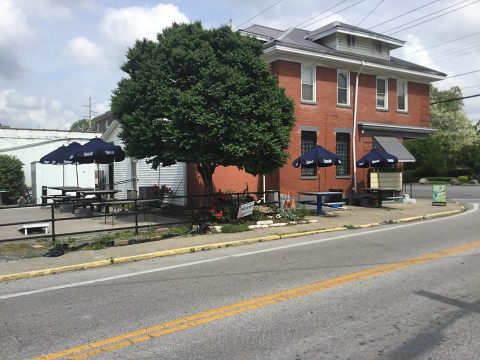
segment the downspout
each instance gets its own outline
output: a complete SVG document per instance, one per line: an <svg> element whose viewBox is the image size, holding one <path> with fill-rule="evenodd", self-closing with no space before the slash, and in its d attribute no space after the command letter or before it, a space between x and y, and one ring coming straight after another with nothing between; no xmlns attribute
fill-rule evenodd
<svg viewBox="0 0 480 360"><path fill-rule="evenodd" d="M355 195L357 192L357 177L356 154L356 131L357 125L358 93L358 89L359 77L362 70L365 64L363 60L362 60L360 68L356 75L355 87L354 108L353 121L352 140L352 144L353 166L353 190Z"/></svg>

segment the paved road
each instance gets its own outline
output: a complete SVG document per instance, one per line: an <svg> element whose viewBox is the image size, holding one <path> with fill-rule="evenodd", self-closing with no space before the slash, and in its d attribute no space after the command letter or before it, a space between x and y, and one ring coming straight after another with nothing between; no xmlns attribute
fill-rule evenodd
<svg viewBox="0 0 480 360"><path fill-rule="evenodd" d="M2 359L27 359L50 354L46 359L75 359L90 358L113 359L439 359L476 359L480 351L480 261L480 236L478 232L478 204L469 211L454 217L400 225L311 236L159 259L150 261L0 284L0 332Z"/></svg>
<svg viewBox="0 0 480 360"><path fill-rule="evenodd" d="M447 196L448 200L461 201L475 201L480 202L480 185L469 185L455 186L447 185ZM428 185L412 184L412 194L413 198L432 198L432 186ZM410 185L407 185L407 193L410 194Z"/></svg>

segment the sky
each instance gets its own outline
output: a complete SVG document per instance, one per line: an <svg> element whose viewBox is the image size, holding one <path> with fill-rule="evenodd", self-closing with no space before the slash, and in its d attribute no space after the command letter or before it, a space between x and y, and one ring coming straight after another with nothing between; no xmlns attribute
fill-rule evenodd
<svg viewBox="0 0 480 360"><path fill-rule="evenodd" d="M120 68L128 48L139 38L155 39L156 34L173 23L200 21L207 28L228 24L231 19L233 29L244 28L255 23L283 30L294 27L312 30L337 20L386 34L407 41L403 48L393 51L391 55L453 75L480 69L480 0L270 0L266 1L250 0L145 1L123 0L110 1L78 0L0 0L0 124L15 127L58 129L68 129L72 123L89 115L88 103L91 97L93 117L109 110L110 97L118 82L124 75ZM464 96L480 93L480 72L464 76L450 78L434 84L442 90L457 84L462 89ZM466 110L473 121L480 120L480 97L464 100Z"/></svg>

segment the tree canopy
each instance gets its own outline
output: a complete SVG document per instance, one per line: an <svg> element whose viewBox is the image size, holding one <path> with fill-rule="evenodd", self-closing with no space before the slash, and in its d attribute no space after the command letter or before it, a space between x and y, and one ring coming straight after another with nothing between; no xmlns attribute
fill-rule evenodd
<svg viewBox="0 0 480 360"><path fill-rule="evenodd" d="M26 189L24 172L23 171L23 164L17 157L9 155L0 155L0 190L7 190L8 192L5 197L7 203L14 203L18 197L23 196L25 193Z"/></svg>
<svg viewBox="0 0 480 360"><path fill-rule="evenodd" d="M81 119L76 121L71 125L70 130L73 131L77 131L84 132L93 131L93 128L89 119Z"/></svg>
<svg viewBox="0 0 480 360"><path fill-rule="evenodd" d="M439 90L431 85L431 103L441 102L430 106L430 111L431 125L436 131L429 139L421 140L411 140L407 141L407 146L416 159L417 174L420 176L433 176L443 174L452 169L463 168L467 169L472 172L476 172L480 168L480 164L475 164L480 158L476 154L480 149L480 135L475 126L463 109L464 104L462 100L445 101L451 99L462 98L462 91L458 86L454 86L447 90Z"/></svg>
<svg viewBox="0 0 480 360"><path fill-rule="evenodd" d="M252 174L268 173L285 164L288 158L287 147L294 122L293 103L279 86L267 63L261 59L262 44L254 38L242 36L226 26L205 30L199 22L188 24L175 24L158 35L156 41L146 40L137 41L127 54L127 60L121 68L128 75L120 81L112 96L112 112L122 125L121 136L130 155L140 158L148 158L154 167L171 165L177 162L195 163L204 183L206 193L213 192L212 174L217 166L236 166Z"/></svg>

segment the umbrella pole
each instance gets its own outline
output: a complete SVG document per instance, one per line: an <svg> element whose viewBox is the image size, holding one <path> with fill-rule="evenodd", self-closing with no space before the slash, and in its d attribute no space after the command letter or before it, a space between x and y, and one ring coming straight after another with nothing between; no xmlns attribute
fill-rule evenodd
<svg viewBox="0 0 480 360"><path fill-rule="evenodd" d="M65 166L63 163L62 167L63 173L63 185L61 186L65 187Z"/></svg>
<svg viewBox="0 0 480 360"><path fill-rule="evenodd" d="M78 172L78 164L75 164L76 168L76 177L77 187L79 187L79 183Z"/></svg>

